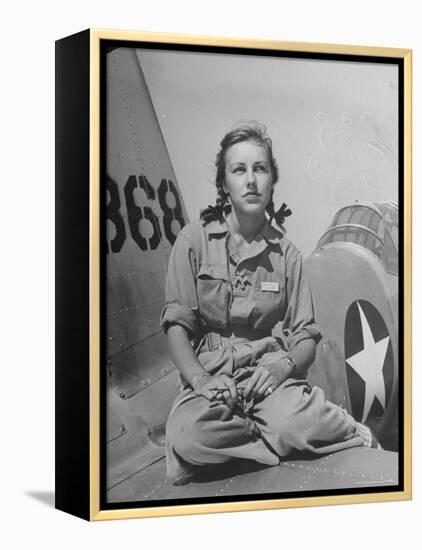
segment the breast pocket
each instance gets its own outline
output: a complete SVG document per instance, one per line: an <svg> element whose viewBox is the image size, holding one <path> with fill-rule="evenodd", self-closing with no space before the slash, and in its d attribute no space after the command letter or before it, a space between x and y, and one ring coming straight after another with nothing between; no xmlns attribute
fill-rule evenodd
<svg viewBox="0 0 422 550"><path fill-rule="evenodd" d="M284 317L285 301L285 286L283 277L276 273L258 273L253 285L253 300L254 306L249 319L256 328L271 328Z"/></svg>
<svg viewBox="0 0 422 550"><path fill-rule="evenodd" d="M224 266L212 265L202 265L197 275L197 292L200 316L209 326L217 328L223 328L227 327L228 321L229 295L229 284L227 276L227 271Z"/></svg>

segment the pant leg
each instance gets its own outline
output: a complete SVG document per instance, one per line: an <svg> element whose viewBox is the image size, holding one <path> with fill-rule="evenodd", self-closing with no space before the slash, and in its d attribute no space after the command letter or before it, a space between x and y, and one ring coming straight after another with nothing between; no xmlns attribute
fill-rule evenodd
<svg viewBox="0 0 422 550"><path fill-rule="evenodd" d="M264 464L275 465L279 463L279 459L267 446L262 439L253 419L240 411L234 412L226 405L220 402L211 402L202 396L197 396L191 391L185 393L184 397L173 408L168 419L166 431L166 449L167 473L170 477L175 478L187 474L192 470L192 466L223 463L235 458L251 459Z"/></svg>
<svg viewBox="0 0 422 550"><path fill-rule="evenodd" d="M256 404L250 412L263 437L271 447L280 457L289 455L293 451L309 451L320 454L333 452L352 447L362 446L363 441L356 431L356 421L342 408L326 400L323 391L317 387L310 387L307 381L288 379L268 397Z"/></svg>

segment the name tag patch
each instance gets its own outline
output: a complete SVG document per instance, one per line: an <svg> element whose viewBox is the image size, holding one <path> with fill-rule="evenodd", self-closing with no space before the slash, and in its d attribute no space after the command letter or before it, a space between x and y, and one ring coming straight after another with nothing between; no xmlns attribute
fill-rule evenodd
<svg viewBox="0 0 422 550"><path fill-rule="evenodd" d="M264 291L271 292L279 292L279 283L277 282L261 282L261 291L266 292Z"/></svg>

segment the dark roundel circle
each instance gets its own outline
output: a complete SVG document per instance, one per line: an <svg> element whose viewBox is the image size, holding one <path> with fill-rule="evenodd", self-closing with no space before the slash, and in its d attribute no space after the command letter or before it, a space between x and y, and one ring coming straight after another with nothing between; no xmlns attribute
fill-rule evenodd
<svg viewBox="0 0 422 550"><path fill-rule="evenodd" d="M376 427L387 409L391 398L394 376L394 358L391 337L383 317L374 305L364 300L357 300L352 303L348 309L345 320L345 329L344 336L346 372L353 415L356 420L364 422L372 427Z"/></svg>

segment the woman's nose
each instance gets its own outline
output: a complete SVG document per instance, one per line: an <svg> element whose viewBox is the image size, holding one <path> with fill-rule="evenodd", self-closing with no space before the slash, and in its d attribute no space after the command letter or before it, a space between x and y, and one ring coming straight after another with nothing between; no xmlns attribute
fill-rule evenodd
<svg viewBox="0 0 422 550"><path fill-rule="evenodd" d="M252 170L248 170L247 173L247 185L250 186L256 186L256 181L255 172Z"/></svg>

